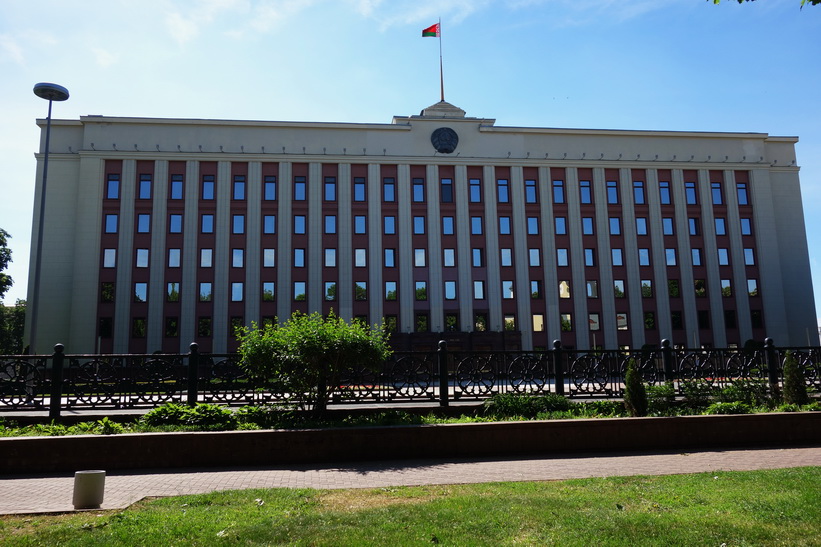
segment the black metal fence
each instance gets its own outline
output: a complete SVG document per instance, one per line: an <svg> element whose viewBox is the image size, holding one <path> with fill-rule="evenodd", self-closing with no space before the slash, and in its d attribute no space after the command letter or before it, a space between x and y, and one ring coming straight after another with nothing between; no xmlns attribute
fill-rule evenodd
<svg viewBox="0 0 821 547"><path fill-rule="evenodd" d="M809 389L821 390L821 348L776 348L770 339L760 349L677 349L664 340L660 349L624 351L583 351L563 349L557 341L552 350L539 352L450 352L443 341L436 352L397 352L377 370L349 370L330 391L330 405L348 403L430 401L446 407L452 400L479 400L497 393L554 393L573 398L620 398L623 394L623 381L628 361L634 360L646 383L655 384L672 381L679 394L683 381L697 381L721 388L739 380L758 380L775 390L781 384L784 358L789 350L803 371ZM67 355L58 343L52 355L26 356L0 356L0 413L4 410L48 409L51 417L59 417L62 408L130 408L153 407L168 402L187 403L206 402L236 405L278 403L286 398L270 386L253 382L243 373L236 354L201 354L193 343L189 354L116 355Z"/></svg>

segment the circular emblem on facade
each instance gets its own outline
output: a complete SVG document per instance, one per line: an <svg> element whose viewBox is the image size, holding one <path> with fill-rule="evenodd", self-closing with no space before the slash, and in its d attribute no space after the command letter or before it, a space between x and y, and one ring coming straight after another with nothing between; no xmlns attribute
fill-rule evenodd
<svg viewBox="0 0 821 547"><path fill-rule="evenodd" d="M435 129L431 136L431 142L436 151L440 153L449 154L454 152L458 144L459 139L457 134L453 129L446 127Z"/></svg>

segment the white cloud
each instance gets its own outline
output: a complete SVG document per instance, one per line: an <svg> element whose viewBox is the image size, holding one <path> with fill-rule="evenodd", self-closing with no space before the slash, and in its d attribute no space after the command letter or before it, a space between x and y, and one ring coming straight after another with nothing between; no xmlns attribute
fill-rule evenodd
<svg viewBox="0 0 821 547"><path fill-rule="evenodd" d="M118 61L117 56L110 52L106 50L99 48L92 48L92 52L98 65L103 68L108 68L113 65Z"/></svg>
<svg viewBox="0 0 821 547"><path fill-rule="evenodd" d="M0 61L7 59L17 64L22 65L24 64L24 60L23 49L15 39L8 35L0 35Z"/></svg>

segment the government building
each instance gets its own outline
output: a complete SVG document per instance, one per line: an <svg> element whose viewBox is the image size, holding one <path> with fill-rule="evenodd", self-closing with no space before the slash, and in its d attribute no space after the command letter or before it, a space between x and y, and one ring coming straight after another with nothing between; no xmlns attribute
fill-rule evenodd
<svg viewBox="0 0 821 547"><path fill-rule="evenodd" d="M295 311L328 313L389 326L396 349L431 349L443 338L455 349L549 349L555 340L576 349L658 346L663 338L680 347L731 347L772 337L780 347L819 344L794 138L764 134L500 127L494 119L470 117L461 109L442 100L412 116L398 116L385 124L129 118L98 116L52 121L45 211L35 210L31 271L42 256L40 287L30 273L27 330L31 342L34 306L37 320L32 352L50 354L55 343L64 343L68 353L183 353L195 341L203 352L235 351L237 326L287 319ZM42 119L35 204L41 201L46 121ZM36 249L42 212L43 249Z"/></svg>

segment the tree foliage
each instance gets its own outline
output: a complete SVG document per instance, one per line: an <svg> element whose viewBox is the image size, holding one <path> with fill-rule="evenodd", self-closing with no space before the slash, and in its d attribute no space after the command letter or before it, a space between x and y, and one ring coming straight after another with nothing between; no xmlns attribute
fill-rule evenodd
<svg viewBox="0 0 821 547"><path fill-rule="evenodd" d="M646 416L648 409L648 399L646 389L643 383L641 374L638 370L634 359L629 359L626 369L624 384L624 404L630 415L636 417Z"/></svg>
<svg viewBox="0 0 821 547"><path fill-rule="evenodd" d="M375 370L391 355L385 325L369 327L356 319L349 323L332 312L325 318L320 313L304 314L296 311L290 319L281 325L276 322L260 327L256 324L238 329L237 335L240 343L238 350L241 357L241 366L252 379L263 382L301 408L311 407L318 412L325 410L330 390L339 386L341 375L348 370L368 369Z"/></svg>
<svg viewBox="0 0 821 547"><path fill-rule="evenodd" d="M8 289L12 286L13 282L11 277L3 272L11 261L11 251L8 247L8 239L12 238L6 231L0 228L0 299L1 301Z"/></svg>
<svg viewBox="0 0 821 547"><path fill-rule="evenodd" d="M804 5L808 4L812 5L816 5L821 4L821 0L800 0L800 6L803 8ZM741 4L745 2L750 2L756 0L737 0L738 3ZM715 4L719 4L721 0L713 0L714 5Z"/></svg>
<svg viewBox="0 0 821 547"><path fill-rule="evenodd" d="M785 357L783 368L784 381L783 388L783 397L785 404L806 405L809 401L805 378L802 369L793 353L788 351Z"/></svg>
<svg viewBox="0 0 821 547"><path fill-rule="evenodd" d="M26 301L22 300L17 300L15 306L5 306L0 303L0 355L19 355L24 353L23 343L26 305Z"/></svg>

